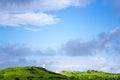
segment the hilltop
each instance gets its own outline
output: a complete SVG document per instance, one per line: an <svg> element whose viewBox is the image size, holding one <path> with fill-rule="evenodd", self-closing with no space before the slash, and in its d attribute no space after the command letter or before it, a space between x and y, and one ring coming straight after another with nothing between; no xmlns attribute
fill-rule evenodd
<svg viewBox="0 0 120 80"><path fill-rule="evenodd" d="M31 66L27 66L25 67L20 67L8 68L1 70L0 71L0 80L68 80L68 77L64 76L63 75L52 72L40 67Z"/></svg>

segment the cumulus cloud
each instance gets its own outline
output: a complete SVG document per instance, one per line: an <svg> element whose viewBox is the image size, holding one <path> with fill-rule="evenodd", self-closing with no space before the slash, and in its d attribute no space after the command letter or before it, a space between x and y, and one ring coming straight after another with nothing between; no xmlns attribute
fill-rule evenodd
<svg viewBox="0 0 120 80"><path fill-rule="evenodd" d="M100 49L105 50L109 52L110 50L110 52L114 51L115 53L119 53L120 52L119 47L120 49L119 43L120 45L120 28L118 27L114 29L110 32L108 33L103 33L99 35L97 42L98 42L100 46L99 45L99 49L102 48Z"/></svg>
<svg viewBox="0 0 120 80"><path fill-rule="evenodd" d="M78 39L76 40L71 40L66 43L62 48L63 53L66 54L70 55L71 56L83 56L92 55L93 49L94 51L94 45L96 45L92 42L80 42L80 40ZM92 47L91 48L91 46L92 46Z"/></svg>
<svg viewBox="0 0 120 80"><path fill-rule="evenodd" d="M30 24L28 25L40 26L53 24L59 21L59 19L54 16L55 15L45 13L46 11L57 10L63 9L71 6L85 6L91 3L94 0L59 0L61 1L53 0L21 0L23 1L19 0L0 0L0 25L5 26L15 26L26 25ZM30 29L29 27L29 31L37 31L32 29Z"/></svg>
<svg viewBox="0 0 120 80"><path fill-rule="evenodd" d="M28 45L22 44L0 44L0 68L10 67L19 66L25 66L30 65L34 66L32 65L39 66L37 65L41 66L40 64L40 60L43 58L45 58L53 56L55 54L54 50L48 49L44 51L38 50L34 50L27 46Z"/></svg>
<svg viewBox="0 0 120 80"><path fill-rule="evenodd" d="M7 44L9 45L0 45L0 51L1 55L0 53L1 57L3 55L4 56L9 55L16 58L17 57L19 57L27 55L33 53L31 52L33 51L28 48L24 46L26 45L21 45L17 44L15 45L11 45Z"/></svg>
<svg viewBox="0 0 120 80"><path fill-rule="evenodd" d="M32 25L37 25L35 26L42 25L47 25L56 23L58 20L59 19L55 17L55 16L43 13L28 13L14 14L4 13L0 13L0 18L1 16L0 21L0 25L14 26L25 25L27 24Z"/></svg>
<svg viewBox="0 0 120 80"><path fill-rule="evenodd" d="M120 43L120 28L118 27L114 29L110 32L108 33L101 33L101 34L97 36L97 39L86 42L81 42L79 39L73 40L68 41L67 43L61 46L62 47L61 52L61 53L71 56L83 56L94 55L100 53L105 53L109 54L112 53L119 54L120 52L120 45L119 47Z"/></svg>
<svg viewBox="0 0 120 80"><path fill-rule="evenodd" d="M32 61L35 61L33 60L27 60L27 58L36 54L38 54L34 52L36 51L34 51L25 45L17 44L13 45L9 44L6 45L0 45L0 68L10 67L24 65L24 66L27 65L33 65ZM41 54L40 52L39 55Z"/></svg>

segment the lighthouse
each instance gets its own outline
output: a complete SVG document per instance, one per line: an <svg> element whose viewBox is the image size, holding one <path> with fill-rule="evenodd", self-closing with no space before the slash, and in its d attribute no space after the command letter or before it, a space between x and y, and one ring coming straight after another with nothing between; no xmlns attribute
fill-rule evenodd
<svg viewBox="0 0 120 80"><path fill-rule="evenodd" d="M42 68L46 68L46 64L44 63L43 62Z"/></svg>

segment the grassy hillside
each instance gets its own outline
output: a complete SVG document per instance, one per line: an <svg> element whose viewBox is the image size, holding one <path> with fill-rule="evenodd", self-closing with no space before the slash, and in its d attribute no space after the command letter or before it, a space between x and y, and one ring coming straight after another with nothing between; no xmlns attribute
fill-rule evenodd
<svg viewBox="0 0 120 80"><path fill-rule="evenodd" d="M7 68L3 70L0 70L0 80L120 80L120 74L115 74L103 72L93 71L95 70L89 70L86 72L78 72L62 71L62 72L58 74L53 72L51 72L43 68L37 67L31 66L33 67L27 66L28 67L23 67Z"/></svg>
<svg viewBox="0 0 120 80"><path fill-rule="evenodd" d="M60 73L63 75L67 75L65 76L71 77L72 80L120 80L120 74L115 74L103 72L99 72L94 70L89 70L86 72L77 72L63 71Z"/></svg>
<svg viewBox="0 0 120 80"><path fill-rule="evenodd" d="M0 80L69 80L67 77L60 74L54 73L47 70L43 68L36 67L32 66L33 67L19 67L11 68L7 68L3 70L0 70Z"/></svg>

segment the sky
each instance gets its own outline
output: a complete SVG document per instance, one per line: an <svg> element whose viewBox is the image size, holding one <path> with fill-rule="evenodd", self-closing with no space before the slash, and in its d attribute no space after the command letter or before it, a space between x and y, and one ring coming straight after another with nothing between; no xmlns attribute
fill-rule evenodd
<svg viewBox="0 0 120 80"><path fill-rule="evenodd" d="M46 66L46 69L57 72L65 70L78 71L85 71L91 69L102 71L120 73L120 63L119 65L120 57L120 4L120 0L58 0L4 0L0 0L0 69L9 67L22 66L42 66L45 62Z"/></svg>

